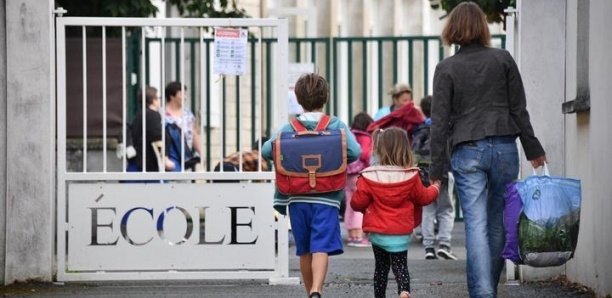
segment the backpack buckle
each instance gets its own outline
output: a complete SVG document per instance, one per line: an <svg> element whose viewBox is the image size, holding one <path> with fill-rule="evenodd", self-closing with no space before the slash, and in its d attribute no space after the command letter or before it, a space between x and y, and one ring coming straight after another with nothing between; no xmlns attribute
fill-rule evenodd
<svg viewBox="0 0 612 298"><path fill-rule="evenodd" d="M314 189L316 185L316 171L321 168L321 159L322 159L320 154L313 154L309 155L302 155L302 167L308 171L309 182L309 186Z"/></svg>

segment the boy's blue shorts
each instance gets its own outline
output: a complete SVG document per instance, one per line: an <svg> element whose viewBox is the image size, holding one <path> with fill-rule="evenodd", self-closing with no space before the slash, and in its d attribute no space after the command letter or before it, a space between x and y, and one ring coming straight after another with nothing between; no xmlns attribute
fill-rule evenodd
<svg viewBox="0 0 612 298"><path fill-rule="evenodd" d="M291 225L296 245L296 255L300 256L309 253L326 253L329 255L337 255L343 253L342 241L341 236L339 220L339 209L335 207L323 204L311 203L291 203L289 206L289 212Z"/></svg>

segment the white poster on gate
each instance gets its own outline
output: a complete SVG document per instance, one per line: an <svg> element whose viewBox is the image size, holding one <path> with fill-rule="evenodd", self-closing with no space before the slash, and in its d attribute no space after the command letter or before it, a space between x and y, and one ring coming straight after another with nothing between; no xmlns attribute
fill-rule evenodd
<svg viewBox="0 0 612 298"><path fill-rule="evenodd" d="M226 28L216 27L214 34L214 46L215 50L214 61L214 73L222 75L242 75L245 73L247 60L247 41L248 33L246 29Z"/></svg>
<svg viewBox="0 0 612 298"><path fill-rule="evenodd" d="M273 183L229 183L225 184L141 183L70 183L68 189L67 271L136 271L159 270L273 270L275 265L275 233L272 200L274 189Z"/></svg>

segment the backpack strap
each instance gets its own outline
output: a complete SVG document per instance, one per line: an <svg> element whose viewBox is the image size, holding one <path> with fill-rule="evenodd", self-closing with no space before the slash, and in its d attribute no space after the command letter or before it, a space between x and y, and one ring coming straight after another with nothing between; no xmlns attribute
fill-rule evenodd
<svg viewBox="0 0 612 298"><path fill-rule="evenodd" d="M328 115L323 115L319 121L314 129L314 131L322 131L326 129L329 124L332 118ZM298 132L302 132L307 131L306 127L298 120L294 117L290 122L290 124L295 131Z"/></svg>
<svg viewBox="0 0 612 298"><path fill-rule="evenodd" d="M328 115L323 115L316 126L314 130L317 131L322 131L326 129L329 124L331 120L331 117Z"/></svg>
<svg viewBox="0 0 612 298"><path fill-rule="evenodd" d="M307 130L301 122L295 118L293 118L290 122L290 124L294 130L294 131L298 132L302 132L307 131Z"/></svg>

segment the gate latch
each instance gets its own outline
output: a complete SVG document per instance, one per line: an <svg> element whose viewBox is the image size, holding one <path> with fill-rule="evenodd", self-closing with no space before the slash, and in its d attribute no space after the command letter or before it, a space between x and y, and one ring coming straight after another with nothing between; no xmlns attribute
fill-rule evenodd
<svg viewBox="0 0 612 298"><path fill-rule="evenodd" d="M57 15L58 17L62 17L63 15L68 13L69 12L62 7L59 7L54 10L53 9L53 13Z"/></svg>

